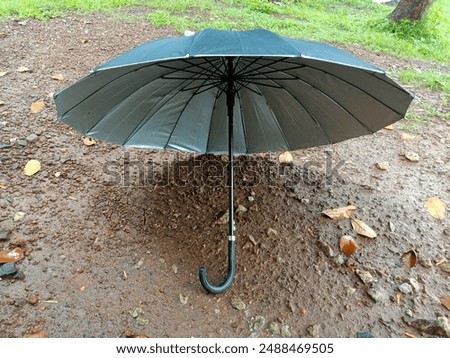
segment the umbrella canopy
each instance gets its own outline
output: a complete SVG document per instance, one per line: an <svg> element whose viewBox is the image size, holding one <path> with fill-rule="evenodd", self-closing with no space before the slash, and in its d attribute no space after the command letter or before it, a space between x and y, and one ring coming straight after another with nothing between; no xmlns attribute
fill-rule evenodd
<svg viewBox="0 0 450 358"><path fill-rule="evenodd" d="M402 118L412 99L411 95L387 76L385 72L341 50L325 44L284 38L265 30L256 30L239 32L208 29L188 37L162 39L144 44L96 68L90 75L55 95L58 118L86 136L130 147L149 148L205 153L229 153L229 243L228 276L222 284L215 286L208 282L206 269L200 268L200 280L204 288L211 293L223 292L230 286L235 274L235 227L233 215L233 155L238 154L291 150L334 143L374 132Z"/></svg>
<svg viewBox="0 0 450 358"><path fill-rule="evenodd" d="M231 75L234 82L234 154L292 150L334 143L374 132L402 118L412 98L410 94L394 82L381 70L364 62L341 50L325 44L284 38L265 30L238 32L213 30L209 29L188 37L162 39L144 44L98 67L87 77L55 96L59 118L87 136L131 147L166 149L204 153L228 153L226 88ZM226 60L234 57L231 74Z"/></svg>

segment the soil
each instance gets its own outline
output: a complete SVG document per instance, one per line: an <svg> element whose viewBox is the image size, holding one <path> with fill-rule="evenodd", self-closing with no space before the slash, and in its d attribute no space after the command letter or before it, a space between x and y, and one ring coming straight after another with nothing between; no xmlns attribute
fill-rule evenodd
<svg viewBox="0 0 450 358"><path fill-rule="evenodd" d="M231 288L225 294L207 295L198 281L198 267L205 265L213 283L223 279L226 268L227 225L220 220L227 207L225 164L220 157L128 149L106 143L85 146L79 134L57 120L52 94L82 78L89 70L145 41L176 34L171 28L155 28L136 11L125 21L99 14L86 16L69 15L44 22L33 20L0 22L0 72L8 72L0 78L0 164L0 251L21 247L26 257L15 265L23 274L0 279L0 337L21 337L34 333L57 337L115 337L139 334L154 337L307 337L355 337L363 331L376 337L445 336L445 331L421 328L418 320L449 319L450 313L441 300L450 297L450 221L448 213L441 221L431 216L424 206L428 198L437 197L450 205L450 123L429 113L430 107L446 114L450 108L440 93L408 87L416 96L407 118L395 124L395 128L330 146L293 152L294 165L278 165L278 153L237 158L235 203L249 210L237 214L237 275ZM345 49L386 70L409 68L446 68L416 61L397 59L356 48ZM356 234L349 219L334 221L321 214L323 210L349 205L358 207L353 215L373 228L378 236L372 240ZM341 254L338 241L344 234L353 236L359 248L349 259ZM23 174L24 165L31 159L40 160L41 170L30 177ZM413 249L417 256L417 264L411 268L403 254ZM42 100L46 107L38 113L30 113L31 103ZM418 163L407 160L403 154L409 151L420 155ZM412 141L400 140L402 132L416 136ZM380 171L375 164L388 161L389 169ZM30 72L16 72L21 65L29 68ZM22 219L13 220L17 212L26 213ZM63 81L52 79L54 74L63 74ZM426 123L412 119L427 116Z"/></svg>

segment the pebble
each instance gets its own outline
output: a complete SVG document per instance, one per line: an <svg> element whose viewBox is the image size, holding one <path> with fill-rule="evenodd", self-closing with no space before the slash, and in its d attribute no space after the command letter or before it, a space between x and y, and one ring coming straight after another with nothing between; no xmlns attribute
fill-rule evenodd
<svg viewBox="0 0 450 358"><path fill-rule="evenodd" d="M37 134L34 133L30 134L30 135L26 137L26 141L30 143L33 143L37 141L39 137L38 136Z"/></svg>
<svg viewBox="0 0 450 358"><path fill-rule="evenodd" d="M334 256L334 252L330 245L329 245L325 242L320 240L319 243L320 247L327 257L331 257L330 258Z"/></svg>
<svg viewBox="0 0 450 358"><path fill-rule="evenodd" d="M18 271L14 263L6 263L1 266L0 267L0 277L1 277L18 273Z"/></svg>
<svg viewBox="0 0 450 358"><path fill-rule="evenodd" d="M237 298L233 298L231 302L232 307L238 310L244 310L246 307L246 305L241 299Z"/></svg>
<svg viewBox="0 0 450 358"><path fill-rule="evenodd" d="M376 163L376 167L381 170L387 170L389 167L389 163L387 162L378 162L380 163Z"/></svg>
<svg viewBox="0 0 450 358"><path fill-rule="evenodd" d="M379 288L372 288L367 291L367 292L370 297L377 303L383 303L387 301L388 300L388 296L386 292L383 289Z"/></svg>
<svg viewBox="0 0 450 358"><path fill-rule="evenodd" d="M431 268L433 266L430 258L420 258L419 256L419 262L423 267L427 268Z"/></svg>
<svg viewBox="0 0 450 358"><path fill-rule="evenodd" d="M24 216L25 218L26 213L24 212L18 211L20 212L17 212L14 216L13 220L15 221L13 222L17 222L23 220Z"/></svg>
<svg viewBox="0 0 450 358"><path fill-rule="evenodd" d="M35 305L39 302L39 297L37 295L33 295L29 297L28 296L27 301L29 304L34 306Z"/></svg>
<svg viewBox="0 0 450 358"><path fill-rule="evenodd" d="M372 276L370 272L366 271L362 271L357 269L356 272L357 275L361 280L364 284L371 284L374 282L376 282L376 279Z"/></svg>
<svg viewBox="0 0 450 358"><path fill-rule="evenodd" d="M446 317L438 317L434 320L422 319L418 319L409 321L405 318L406 323L413 327L419 331L428 334L437 336L446 337L450 338L450 328L448 320Z"/></svg>
<svg viewBox="0 0 450 358"><path fill-rule="evenodd" d="M269 227L267 231L267 235L278 235L278 232L274 229Z"/></svg>
<svg viewBox="0 0 450 358"><path fill-rule="evenodd" d="M345 256L341 254L339 254L335 256L333 260L336 265L340 266L344 264L346 260Z"/></svg>
<svg viewBox="0 0 450 358"><path fill-rule="evenodd" d="M357 332L357 338L375 338L373 334L369 332Z"/></svg>
<svg viewBox="0 0 450 358"><path fill-rule="evenodd" d="M237 209L236 212L238 214L245 213L249 210L246 207L240 204Z"/></svg>
<svg viewBox="0 0 450 358"><path fill-rule="evenodd" d="M316 324L309 326L307 329L308 334L312 337L318 337L320 335L321 325L319 324Z"/></svg>
<svg viewBox="0 0 450 358"><path fill-rule="evenodd" d="M441 264L440 263L440 268L443 272L450 273L450 262L445 262Z"/></svg>
<svg viewBox="0 0 450 358"><path fill-rule="evenodd" d="M143 311L141 307L133 307L135 308L131 308L128 312L131 316L131 317L136 318L140 315L144 314L143 313Z"/></svg>
<svg viewBox="0 0 450 358"><path fill-rule="evenodd" d="M7 144L2 142L0 142L0 150L4 149L8 149L11 148L11 144Z"/></svg>
<svg viewBox="0 0 450 358"><path fill-rule="evenodd" d="M413 292L412 286L411 285L407 283L404 283L400 285L399 284L398 289L399 291L405 294L409 294Z"/></svg>
<svg viewBox="0 0 450 358"><path fill-rule="evenodd" d="M182 305L186 305L188 303L189 297L190 296L184 296L181 294L179 294L179 300Z"/></svg>
<svg viewBox="0 0 450 358"><path fill-rule="evenodd" d="M408 281L410 285L411 285L414 290L414 291L419 292L421 290L421 286L418 281L414 278L410 278Z"/></svg>
<svg viewBox="0 0 450 358"><path fill-rule="evenodd" d="M418 162L420 160L420 156L416 153L414 152L408 151L404 153L405 158L412 162Z"/></svg>
<svg viewBox="0 0 450 358"><path fill-rule="evenodd" d="M221 225L227 224L229 220L229 214L228 209L216 222L216 224Z"/></svg>
<svg viewBox="0 0 450 358"><path fill-rule="evenodd" d="M9 234L10 236L10 232L9 230L1 229L0 232L0 241L3 241L8 240Z"/></svg>

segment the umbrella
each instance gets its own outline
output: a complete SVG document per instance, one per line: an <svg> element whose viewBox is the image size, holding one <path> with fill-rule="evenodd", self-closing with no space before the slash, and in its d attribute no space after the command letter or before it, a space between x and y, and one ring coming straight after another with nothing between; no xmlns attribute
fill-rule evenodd
<svg viewBox="0 0 450 358"><path fill-rule="evenodd" d="M387 76L385 72L341 50L326 44L285 38L263 29L239 32L208 29L191 36L162 39L146 43L94 69L91 74L55 95L58 118L86 136L130 147L151 148L202 153L228 153L229 218L228 253L228 275L220 285L209 283L206 268L200 268L199 275L202 286L210 293L221 293L231 286L235 273L235 224L233 214L233 157L239 154L292 150L334 143L374 132L404 117L412 98L409 93Z"/></svg>

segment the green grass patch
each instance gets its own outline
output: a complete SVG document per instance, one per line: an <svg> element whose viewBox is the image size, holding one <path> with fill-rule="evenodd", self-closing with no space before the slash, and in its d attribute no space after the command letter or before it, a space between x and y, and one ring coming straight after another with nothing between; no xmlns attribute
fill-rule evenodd
<svg viewBox="0 0 450 358"><path fill-rule="evenodd" d="M244 29L265 28L284 36L334 43L345 46L358 45L370 50L406 58L417 58L450 65L450 0L436 0L425 20L417 24L409 22L393 23L388 20L389 13L393 11L393 7L376 4L369 0L284 0L276 4L268 0L99 0L0 0L0 19L33 17L43 20L57 16L63 16L66 11L74 11L83 13L97 11L108 11L121 7L144 6L149 8L148 19L157 26L172 26L181 33L188 29L198 31L207 28L243 30Z"/></svg>
<svg viewBox="0 0 450 358"><path fill-rule="evenodd" d="M432 90L441 92L446 94L450 93L450 73L441 73L433 71L404 70L403 70L398 73L399 78L402 83L407 84L413 85L416 87L424 88Z"/></svg>

